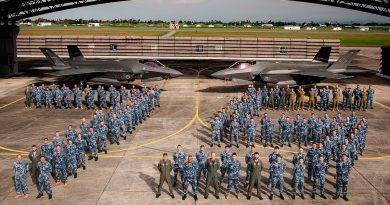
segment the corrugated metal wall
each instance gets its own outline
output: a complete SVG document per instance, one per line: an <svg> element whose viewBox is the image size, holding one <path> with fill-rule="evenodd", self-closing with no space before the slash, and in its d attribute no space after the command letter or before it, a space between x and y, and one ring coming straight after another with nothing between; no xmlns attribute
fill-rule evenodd
<svg viewBox="0 0 390 205"><path fill-rule="evenodd" d="M19 36L17 40L18 51L18 55L29 56L42 55L38 48L43 47L49 47L60 55L64 56L68 56L66 45L78 45L85 56L144 56L167 57L207 57L224 58L228 57L237 58L285 58L312 59L315 55L321 46L332 46L331 59L337 58L339 54L340 44L339 40L306 39L272 38L227 38L205 37L171 37L167 38L157 37L121 36L116 37L114 36ZM116 45L117 50L111 50L112 44Z"/></svg>

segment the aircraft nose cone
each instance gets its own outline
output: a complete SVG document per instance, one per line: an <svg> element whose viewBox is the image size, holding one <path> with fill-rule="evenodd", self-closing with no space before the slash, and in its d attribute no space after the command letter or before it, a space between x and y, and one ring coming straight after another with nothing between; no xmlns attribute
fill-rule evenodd
<svg viewBox="0 0 390 205"><path fill-rule="evenodd" d="M181 72L174 69L171 69L170 71L170 75L173 77L177 77L183 75L183 73L181 73Z"/></svg>
<svg viewBox="0 0 390 205"><path fill-rule="evenodd" d="M214 73L211 74L212 77L223 79L225 75L225 72L223 70L219 70L221 71L218 71Z"/></svg>

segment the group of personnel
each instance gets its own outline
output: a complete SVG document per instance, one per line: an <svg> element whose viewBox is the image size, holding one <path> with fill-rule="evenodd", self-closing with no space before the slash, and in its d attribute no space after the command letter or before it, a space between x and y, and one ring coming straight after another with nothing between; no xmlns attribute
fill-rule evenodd
<svg viewBox="0 0 390 205"><path fill-rule="evenodd" d="M253 86L249 85L248 89L244 94L242 98L246 99L250 110L251 110L251 114L255 114L264 109L295 110L302 110L306 109L306 101L307 103L307 109L313 111L314 109L325 110L340 110L338 108L354 110L352 109L363 110L369 108L373 109L374 90L369 84L368 88L362 88L358 85L353 89L347 86L342 90L337 86L331 89L328 85L322 88L317 88L316 84L307 92L300 86L293 88L288 86L285 88L279 88L279 86L269 88L266 86L257 89ZM308 100L304 99L308 96Z"/></svg>
<svg viewBox="0 0 390 205"><path fill-rule="evenodd" d="M89 109L95 109L96 105L100 108L98 109L107 108L107 97L110 106L113 107L119 103L130 102L134 103L146 110L150 109L153 103L158 105L160 102L160 95L161 91L157 86L149 88L142 86L142 89L137 89L134 84L130 90L127 90L125 86L121 86L119 90L111 84L107 92L105 89L104 85L98 85L96 91L94 90L88 85L83 89L81 85L74 84L73 90L63 84L61 88L53 83L51 86L45 86L45 84L41 84L41 86L36 86L33 84L27 86L25 93L26 98L25 102L27 107L30 108L33 104L37 108L42 108L42 107L59 109L63 108L68 109L74 108L79 109L83 109L83 95L84 97L85 106Z"/></svg>
<svg viewBox="0 0 390 205"><path fill-rule="evenodd" d="M44 138L44 142L39 148L34 144L29 155L31 163L23 160L21 155L17 155L17 160L14 164L16 196L18 198L22 196L28 197L29 193L27 181L27 173L30 172L33 183L37 184L39 195L35 198L41 198L45 191L50 199L52 198L52 188L50 176L54 179L54 186L59 186L62 182L65 189L68 185L68 177L73 175L77 179L77 170L80 168L86 169L86 162L85 157L88 152L88 160L93 160L98 161L98 153L103 152L108 154L108 141L112 144L120 145L120 138L126 139L126 135L136 129L136 125L146 120L157 106L160 107L160 102L159 98L153 98L151 105L144 109L140 103L150 92L149 88L143 87L141 91L133 86L134 91L131 98L127 97L123 98L122 102L113 103L115 107L110 107L109 111L105 114L102 109L97 109L89 123L85 118L81 118L80 130L78 133L70 124L63 137L60 136L60 132L56 131L51 143L48 138ZM153 90L160 92L157 86Z"/></svg>
<svg viewBox="0 0 390 205"><path fill-rule="evenodd" d="M204 199L208 199L210 186L214 188L215 199L219 199L220 190L226 174L227 178L227 183L225 195L226 199L230 199L230 193L233 186L238 200L241 192L239 174L242 166L235 152L230 152L230 146L225 146L225 150L221 153L218 160L215 152L208 153L205 149L204 145L201 145L199 150L194 155L189 155L184 152L181 145L177 145L177 151L173 153L173 163L169 158L167 153L163 153L163 157L158 164L158 169L160 173L160 180L156 194L156 198L160 197L163 184L166 182L169 188L169 194L174 199L173 189L178 183L177 177L180 175L182 192L182 200L186 200L188 193L188 186L191 185L194 199L198 199L197 193L202 174L205 181ZM298 153L294 154L292 159L293 169L292 168L291 193L292 199L296 198L298 190L300 198L305 199L305 181L311 183L311 198L315 199L318 186L320 190L320 197L326 200L325 191L326 178L330 167L330 157L331 151L326 148L326 141L317 144L314 142L306 154L300 146ZM348 202L348 180L351 169L354 166L353 161L358 159L357 155L352 154L356 148L351 133L350 142L347 139L341 143L343 148L338 151L336 162L336 189L333 199L339 199L342 190L344 200ZM257 197L262 200L261 188L264 165L260 158L260 154L256 151L254 146L251 146L249 152L245 155L246 171L244 186L247 192L247 199L251 200L253 188L257 187ZM284 201L284 176L287 170L286 165L281 154L278 146L274 146L274 151L268 156L269 166L269 176L267 182L268 191L270 200L273 200L274 191L278 186L280 197ZM174 172L173 179L171 173L172 169ZM307 179L304 178L307 171Z"/></svg>

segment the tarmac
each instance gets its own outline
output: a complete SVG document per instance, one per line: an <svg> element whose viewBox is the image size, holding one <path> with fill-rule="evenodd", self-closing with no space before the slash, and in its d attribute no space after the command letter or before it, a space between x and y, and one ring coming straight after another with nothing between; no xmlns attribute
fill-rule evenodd
<svg viewBox="0 0 390 205"><path fill-rule="evenodd" d="M332 162L326 178L326 200L317 196L314 201L310 197L312 183L305 180L305 200L298 198L292 201L291 194L292 164L291 160L293 152L298 151L295 143L292 148L284 146L281 151L288 167L284 175L285 183L285 201L279 198L277 188L273 201L269 201L266 183L268 176L268 154L272 152L272 148L265 148L258 143L255 150L260 152L265 168L262 174L262 195L265 199L261 201L253 195L250 202L242 193L240 201L232 196L228 201L222 196L218 201L213 195L214 191L211 187L211 193L208 199L203 198L205 183L201 180L198 196L199 200L195 202L191 195L184 201L181 200L181 186L177 186L174 191L176 198L172 200L167 193L168 188L164 184L161 198L155 199L159 177L157 164L163 153L168 152L170 157L180 143L186 153L194 155L202 144L206 145L206 151L222 152L224 148L208 147L210 137L209 122L214 113L224 106L235 96L240 95L246 88L245 84L234 82L226 82L207 76L217 69L214 65L201 65L193 66L187 65L176 68L183 72L184 76L166 81L145 83L147 86L157 84L162 88L161 108L156 108L152 115L119 145L109 145L109 154L99 154L99 161L87 161L87 170L78 170L78 179L69 178L69 187L53 187L53 199L49 200L46 195L40 199L35 199L37 191L29 177L30 198L15 199L16 194L14 188L12 163L16 158L16 154L26 154L33 144L41 145L44 137L52 138L56 130L64 132L71 123L78 128L82 117L89 119L92 115L93 110L65 110L25 108L23 101L25 85L38 81L38 77L17 77L0 79L0 122L1 126L0 143L0 204L116 204L295 204L390 204L390 148L390 136L388 128L390 109L389 81L378 77L373 74L358 77L338 82L326 81L320 85L331 84L348 85L354 87L357 83L364 87L371 83L375 91L375 102L373 110L357 111L357 116L368 118L369 128L365 152L356 163L350 174L348 190L350 202L346 202L341 198L336 201L331 199L335 191L335 163ZM243 157L250 150L242 144L239 149L232 147L230 151L238 153L242 166L240 174L240 187L244 194L245 164ZM358 56L353 65L360 66L368 60L378 61L371 56ZM269 110L267 112L276 122L283 111ZM296 111L284 112L292 118L299 112ZM222 193L226 191L227 181L222 182ZM311 111L300 111L302 116L309 116ZM330 117L336 116L337 111L327 111ZM349 115L351 111L340 111L343 116ZM315 111L316 115L321 115L325 112ZM257 116L255 122L260 122ZM278 124L275 129L278 134Z"/></svg>

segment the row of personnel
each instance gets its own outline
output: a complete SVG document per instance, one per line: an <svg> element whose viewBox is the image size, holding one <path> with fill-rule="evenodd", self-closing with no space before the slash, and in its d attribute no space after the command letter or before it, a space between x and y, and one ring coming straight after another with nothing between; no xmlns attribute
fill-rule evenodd
<svg viewBox="0 0 390 205"><path fill-rule="evenodd" d="M198 187L202 173L205 180L205 187L204 198L208 199L210 186L214 187L215 191L215 197L219 200L220 187L224 180L225 175L227 175L226 199L229 199L232 186L234 186L237 198L240 198L239 174L241 169L241 163L238 159L237 154L229 151L230 147L226 146L224 151L220 155L220 160L216 158L216 152L211 152L210 156L204 149L204 145L200 146L200 150L194 156L186 154L182 149L181 145L177 145L177 151L173 155L173 164L168 158L168 154L164 152L163 157L158 164L158 169L160 173L160 181L156 195L156 198L160 197L163 183L168 183L170 196L174 199L173 189L177 184L177 175L180 174L182 185L182 200L187 199L188 187L191 183L193 198L197 200ZM297 189L300 189L300 197L304 200L305 178L305 170L308 174L307 180L312 183L311 197L315 199L316 192L318 185L320 188L320 196L326 200L325 191L326 176L331 166L323 152L323 147L320 142L318 149L314 143L305 155L303 148L299 148L299 152L292 157L293 168L291 190L292 200L297 194ZM257 187L257 197L262 201L261 188L261 179L264 166L259 153L255 151L255 147L253 145L245 157L246 167L246 174L244 186L247 188L247 199L251 200L253 187ZM279 147L275 146L274 150L269 156L269 177L267 181L267 186L269 188L269 199L273 200L274 191L277 185L279 185L280 197L284 201L284 174L286 171L286 165L279 151ZM351 158L347 153L342 153L340 158L336 163L336 191L333 199L339 198L342 188L344 200L348 201L348 180L350 171L352 167ZM173 183L172 181L171 170L174 170Z"/></svg>
<svg viewBox="0 0 390 205"><path fill-rule="evenodd" d="M160 105L160 98L161 90L157 86L148 88L143 85L141 89L136 88L134 84L131 89L127 90L125 86L121 86L118 91L112 84L109 88L107 92L102 84L98 86L95 92L88 84L83 91L81 86L75 84L72 90L64 84L61 88L53 84L47 88L43 83L41 86L36 86L32 84L27 87L25 92L26 100L26 107L30 107L34 104L38 108L42 108L42 106L49 108L54 107L58 109L64 108L69 109L74 107L77 109L83 109L83 94L85 98L85 104L88 109L95 109L95 96L97 92L97 105L100 109L107 108L107 97L109 100L109 105L114 108L118 103L131 102L136 103L143 107L149 107L153 104ZM109 95L106 95L108 91Z"/></svg>
<svg viewBox="0 0 390 205"><path fill-rule="evenodd" d="M27 173L30 172L33 183L37 184L39 195L36 197L40 199L45 191L51 200L52 196L52 188L50 174L54 180L54 186L58 186L62 182L65 188L68 186L68 177L72 175L77 179L77 169L80 168L86 169L86 164L85 157L88 152L88 159L98 161L98 153L103 152L108 153L107 140L112 144L120 144L121 135L126 141L126 135L134 130L135 126L147 119L154 108L149 112L138 112L131 103L127 104L123 102L112 108L106 114L100 109L95 112L92 118L88 123L85 118L81 118L80 132L77 132L70 124L65 133L65 138L61 137L59 131L56 131L51 143L46 137L43 144L39 148L34 144L29 155L31 163L24 161L20 155L15 163L14 161L16 197L24 196L28 198L29 192L27 182Z"/></svg>

